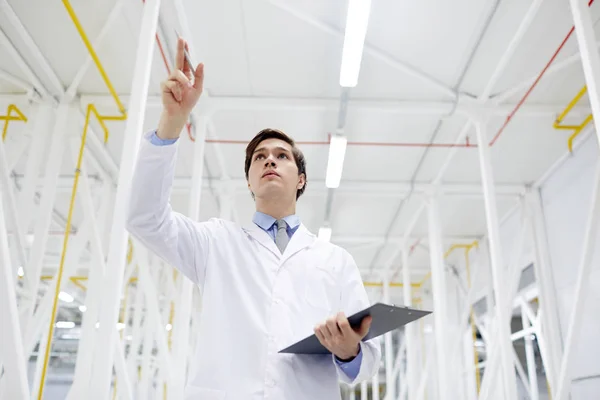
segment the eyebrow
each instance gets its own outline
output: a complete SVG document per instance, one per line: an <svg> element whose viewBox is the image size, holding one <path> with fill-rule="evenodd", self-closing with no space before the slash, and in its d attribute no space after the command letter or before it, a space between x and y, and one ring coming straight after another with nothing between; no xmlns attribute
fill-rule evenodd
<svg viewBox="0 0 600 400"><path fill-rule="evenodd" d="M265 147L261 147L254 150L253 154L267 150ZM281 146L277 146L276 149L282 150L288 153L290 153L290 150L286 149L286 148Z"/></svg>

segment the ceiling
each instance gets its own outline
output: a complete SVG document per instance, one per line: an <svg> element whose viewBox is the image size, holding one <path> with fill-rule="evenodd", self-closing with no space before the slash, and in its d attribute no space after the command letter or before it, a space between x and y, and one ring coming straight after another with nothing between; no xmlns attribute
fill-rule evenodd
<svg viewBox="0 0 600 400"><path fill-rule="evenodd" d="M245 186L243 169L244 143L265 126L284 130L297 140L308 161L308 189L298 204L298 212L306 226L315 233L327 221L333 229L332 241L345 247L353 254L365 280L379 280L387 264L394 272L401 263L397 251L405 234L416 245L410 259L416 281L426 278L429 268L427 214L418 218L411 233L406 231L433 182L440 183L444 193L440 199L441 229L445 249L455 242L468 243L487 234L476 133L473 127L463 131L475 104L486 109L485 140L490 141L503 129L490 150L494 179L498 187L498 213L501 218L514 207L525 186L536 182L567 150L568 131L553 129L554 120L585 83L580 62L576 58L557 72L548 71L504 129L507 116L513 111L573 26L568 1L550 0L541 2L531 22L495 83L487 87L532 3L515 0L489 1L468 0L415 2L374 0L358 85L349 91L344 131L349 140L341 186L333 194L325 186L329 135L337 130L342 89L338 83L347 1L235 0L181 0L186 23L172 2L162 2L158 35L166 59L155 45L149 96L144 119L144 131L155 128L160 114L159 83L165 78L174 53L175 29L188 34L192 59L206 63L205 95L194 114L210 113L200 219L218 216L224 177L234 185L234 220L249 222L254 208ZM14 174L24 180L30 142L41 130L35 130L35 104L27 87L42 87L56 99L72 84L87 56L87 51L62 2L2 0L4 12L0 12L0 27L19 56L0 43L0 91L0 109L14 102L31 121L11 123L6 144L7 154L13 158ZM126 106L129 98L143 7L143 0L92 2L73 0L72 5L117 93ZM119 113L97 69L91 64L81 77L66 130L69 137L78 138L82 128L82 111L92 101L103 116ZM86 161L99 207L102 179L116 178L121 157L128 157L123 145L125 122L106 122L110 132L108 143L85 150L99 161ZM193 141L182 135L172 206L183 213L188 209L193 153ZM67 216L74 165L69 150L62 165L55 205L56 215ZM56 217L47 257L48 269L57 262L60 251L60 217ZM578 52L574 35L565 44L552 65L568 62ZM579 123L591 112L585 95L565 122ZM83 213L79 203L72 220L76 227L82 222ZM101 131L95 122L93 135L102 143ZM600 6L591 5L594 21L598 20ZM463 135L459 143L470 147L451 147ZM327 214L327 202L331 200L331 214ZM24 40L23 29L31 36ZM101 42L95 40L104 31Z"/></svg>

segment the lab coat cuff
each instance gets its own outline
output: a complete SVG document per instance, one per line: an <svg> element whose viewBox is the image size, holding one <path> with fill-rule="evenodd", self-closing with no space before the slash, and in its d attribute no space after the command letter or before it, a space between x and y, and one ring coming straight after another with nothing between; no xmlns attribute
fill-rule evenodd
<svg viewBox="0 0 600 400"><path fill-rule="evenodd" d="M357 356L350 361L345 361L339 360L334 354L334 360L337 365L346 375L346 376L352 380L355 380L358 375L360 371L360 367L362 363L363 354L362 349L362 342L359 345L359 350Z"/></svg>
<svg viewBox="0 0 600 400"><path fill-rule="evenodd" d="M173 144L177 142L178 138L172 139L163 139L157 136L157 132L158 131L154 130L148 133L149 138L148 139L153 145L160 146L167 146Z"/></svg>

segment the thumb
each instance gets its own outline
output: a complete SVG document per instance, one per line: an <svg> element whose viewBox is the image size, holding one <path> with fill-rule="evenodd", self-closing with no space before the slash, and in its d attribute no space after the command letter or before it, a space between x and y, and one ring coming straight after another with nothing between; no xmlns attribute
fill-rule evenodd
<svg viewBox="0 0 600 400"><path fill-rule="evenodd" d="M202 91L203 89L204 73L204 63L199 63L194 73L194 88L198 91Z"/></svg>
<svg viewBox="0 0 600 400"><path fill-rule="evenodd" d="M361 324L357 332L358 335L362 338L366 336L370 328L372 321L372 317L370 316L366 316L361 322Z"/></svg>

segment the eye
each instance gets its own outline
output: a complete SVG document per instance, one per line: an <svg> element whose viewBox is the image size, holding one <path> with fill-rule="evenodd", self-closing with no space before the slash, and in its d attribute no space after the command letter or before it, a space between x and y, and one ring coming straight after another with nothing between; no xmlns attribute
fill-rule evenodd
<svg viewBox="0 0 600 400"><path fill-rule="evenodd" d="M279 156L279 158L283 158L282 157L287 159L288 158L287 154L283 153L282 152Z"/></svg>
<svg viewBox="0 0 600 400"><path fill-rule="evenodd" d="M258 154L254 159L255 161L260 159L265 157L261 154Z"/></svg>

